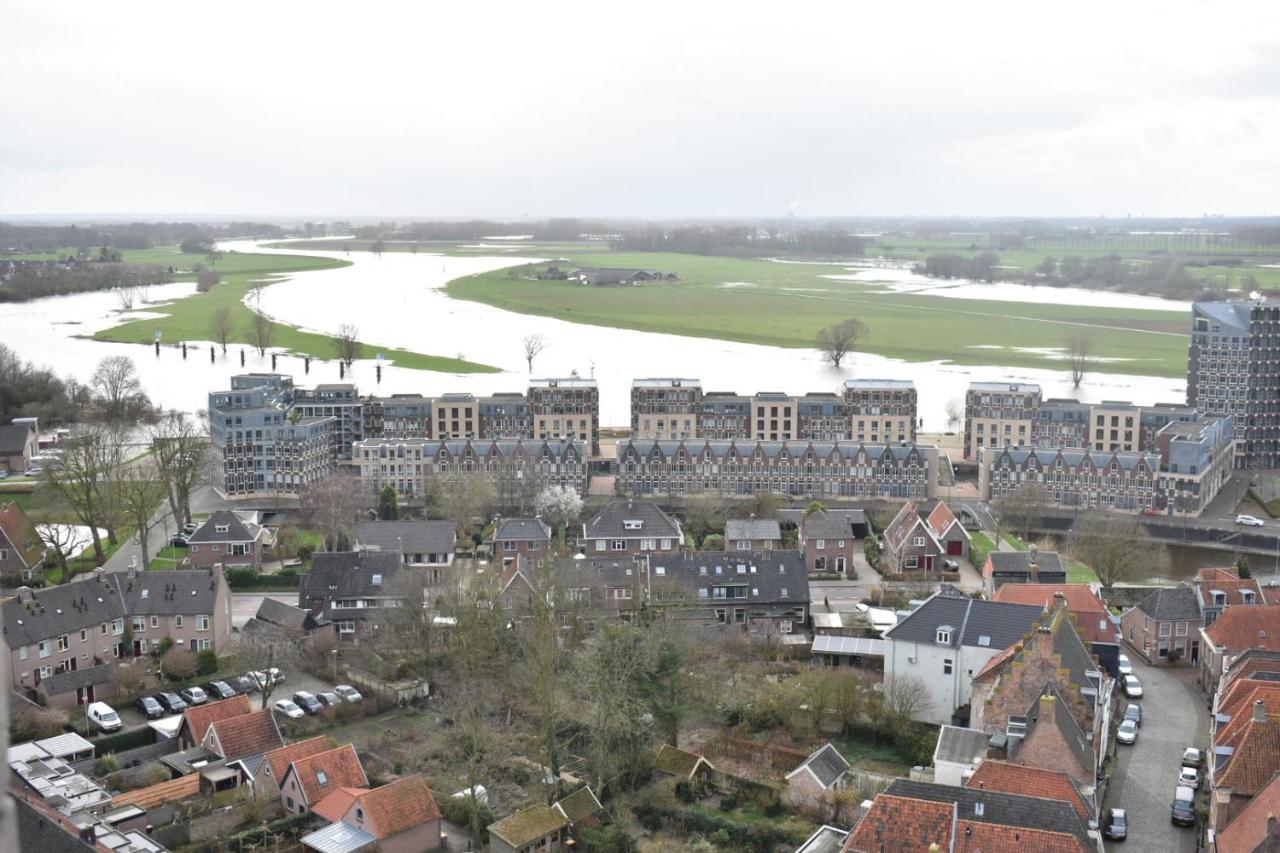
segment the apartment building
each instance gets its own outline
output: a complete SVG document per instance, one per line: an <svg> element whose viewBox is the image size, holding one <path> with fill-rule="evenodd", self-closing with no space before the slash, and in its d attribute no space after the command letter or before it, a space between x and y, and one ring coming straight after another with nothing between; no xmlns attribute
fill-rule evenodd
<svg viewBox="0 0 1280 853"><path fill-rule="evenodd" d="M649 378L633 380L631 390L631 433L633 438L668 440L692 439L698 435L699 411L703 396L700 380L684 378Z"/></svg>
<svg viewBox="0 0 1280 853"><path fill-rule="evenodd" d="M1127 402L1107 401L1097 404L1083 403L1074 399L1053 398L1042 402L1036 411L1030 444L1036 447L1063 447L1109 452L1119 451L1134 452L1138 451L1155 452L1156 434L1169 423L1197 421L1199 417L1194 408L1180 404L1161 403L1150 406L1138 406Z"/></svg>
<svg viewBox="0 0 1280 853"><path fill-rule="evenodd" d="M1053 398L1042 402L1036 412L1032 430L1031 445L1038 447L1060 447L1083 448L1088 445L1092 406L1074 399Z"/></svg>
<svg viewBox="0 0 1280 853"><path fill-rule="evenodd" d="M331 418L331 442L334 459L350 460L352 443L364 437L363 418L364 404L355 385L347 383L320 384L312 389L299 388L295 390L293 411L302 419Z"/></svg>
<svg viewBox="0 0 1280 853"><path fill-rule="evenodd" d="M433 438L437 440L462 439L473 439L479 437L479 405L477 399L469 393L450 393L435 399L432 406Z"/></svg>
<svg viewBox="0 0 1280 853"><path fill-rule="evenodd" d="M909 380L867 379L849 379L844 382L843 397L849 408L851 423L849 439L861 442L880 443L914 443L918 418L917 393L913 382Z"/></svg>
<svg viewBox="0 0 1280 853"><path fill-rule="evenodd" d="M1111 401L1105 401L1091 407L1088 446L1092 450L1106 452L1132 452L1141 450L1140 408L1130 403Z"/></svg>
<svg viewBox="0 0 1280 853"><path fill-rule="evenodd" d="M614 484L618 495L700 494L747 495L769 492L810 499L837 497L927 497L936 494L937 447L914 445L878 445L836 442L768 441L743 442L699 440L674 443L635 439L618 444L618 473Z"/></svg>
<svg viewBox="0 0 1280 853"><path fill-rule="evenodd" d="M532 379L527 392L533 427L531 437L540 440L586 441L591 455L599 455L599 392L596 380L575 377Z"/></svg>
<svg viewBox="0 0 1280 853"><path fill-rule="evenodd" d="M751 398L751 408L750 429L747 438L763 441L789 441L797 438L799 430L798 417L798 405L796 399L780 392L760 392Z"/></svg>
<svg viewBox="0 0 1280 853"><path fill-rule="evenodd" d="M1161 460L1161 489L1164 494L1165 511L1175 514L1200 515L1230 478L1235 467L1237 443L1234 434L1234 419L1228 416L1205 416L1201 421L1172 421L1155 434L1155 449Z"/></svg>
<svg viewBox="0 0 1280 853"><path fill-rule="evenodd" d="M800 440L827 441L847 441L851 439L851 426L850 407L841 396L831 393L810 393L797 400L797 409Z"/></svg>
<svg viewBox="0 0 1280 853"><path fill-rule="evenodd" d="M480 437L484 439L511 439L532 438L534 429L530 405L525 395L518 392L502 392L480 399L478 404Z"/></svg>
<svg viewBox="0 0 1280 853"><path fill-rule="evenodd" d="M419 394L397 394L390 397L370 397L363 401L364 436L371 438L387 436L432 438L432 399Z"/></svg>
<svg viewBox="0 0 1280 853"><path fill-rule="evenodd" d="M1250 469L1280 468L1280 301L1198 302L1193 305L1189 355L1187 403L1201 413L1232 416L1236 433L1241 443L1239 466Z"/></svg>
<svg viewBox="0 0 1280 853"><path fill-rule="evenodd" d="M973 382L968 387L965 406L964 459L977 460L980 448L987 447L1026 446L1030 443L1038 410L1042 402L1041 390L1039 385L1024 383Z"/></svg>
<svg viewBox="0 0 1280 853"><path fill-rule="evenodd" d="M493 486L502 506L528 504L537 493L548 486L568 486L585 494L588 477L587 444L583 441L555 440L474 440L378 439L355 443L354 456L364 487L372 495L390 483L403 499L420 498L428 494L433 481L443 477L484 478Z"/></svg>
<svg viewBox="0 0 1280 853"><path fill-rule="evenodd" d="M293 493L332 474L335 458L334 433L339 429L334 415L305 417L294 407L295 390L290 378L276 374L248 374L231 377L231 390L209 393L208 412L211 448L217 484L225 494L236 495L283 492Z"/></svg>
<svg viewBox="0 0 1280 853"><path fill-rule="evenodd" d="M729 392L713 392L704 394L698 408L697 437L714 441L731 440L743 440L749 436L752 405L750 398Z"/></svg>

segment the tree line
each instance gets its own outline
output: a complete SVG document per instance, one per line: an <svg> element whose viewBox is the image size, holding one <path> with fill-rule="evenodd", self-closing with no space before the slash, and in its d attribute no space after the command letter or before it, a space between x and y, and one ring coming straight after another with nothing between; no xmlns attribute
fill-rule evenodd
<svg viewBox="0 0 1280 853"><path fill-rule="evenodd" d="M144 222L86 225L22 225L0 222L0 252L49 253L71 248L81 251L103 246L119 249L147 249L157 245L175 245L188 238L221 239L250 236L269 238L286 236L288 231L280 226L267 223L242 221L217 224L182 222Z"/></svg>
<svg viewBox="0 0 1280 853"><path fill-rule="evenodd" d="M865 238L834 227L759 228L748 225L667 226L649 225L642 228L622 231L610 240L613 249L628 251L645 251L744 257L769 257L777 255L793 255L834 258L856 257L864 253L867 243Z"/></svg>
<svg viewBox="0 0 1280 853"><path fill-rule="evenodd" d="M19 302L39 298L102 290L139 288L168 283L173 280L173 268L155 264L132 264L115 261L95 262L58 263L20 262L0 288L0 302Z"/></svg>
<svg viewBox="0 0 1280 853"><path fill-rule="evenodd" d="M1001 266L997 252L983 251L972 255L950 252L932 254L913 266L913 271L932 278L959 279L987 282L1004 280L1036 285L1075 286L1194 298L1215 293L1215 287L1187 272L1188 263L1171 257L1161 256L1137 260L1116 255L1090 256L1068 255L1061 258L1048 256L1031 269L1008 269ZM1241 279L1248 286L1247 275Z"/></svg>

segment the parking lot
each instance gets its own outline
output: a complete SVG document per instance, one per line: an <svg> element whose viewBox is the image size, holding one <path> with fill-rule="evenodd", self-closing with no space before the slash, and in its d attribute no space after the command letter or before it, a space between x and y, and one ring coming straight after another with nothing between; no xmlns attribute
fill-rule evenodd
<svg viewBox="0 0 1280 853"><path fill-rule="evenodd" d="M1173 796L1183 750L1189 746L1206 747L1208 715L1204 699L1194 682L1195 668L1166 668L1146 666L1137 655L1130 652L1136 674L1143 683L1144 696L1139 702L1143 710L1143 720L1135 746L1119 746L1105 807L1126 808L1129 819L1128 841L1107 844L1108 850L1157 851L1164 853L1194 853L1198 834L1203 830L1204 812L1203 807L1196 828L1175 826L1170 819ZM1118 713L1122 714L1128 700L1121 697Z"/></svg>

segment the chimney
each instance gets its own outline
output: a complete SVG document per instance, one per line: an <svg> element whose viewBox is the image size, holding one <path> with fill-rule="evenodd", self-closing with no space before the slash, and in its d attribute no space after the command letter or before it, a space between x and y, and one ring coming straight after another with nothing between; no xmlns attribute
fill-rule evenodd
<svg viewBox="0 0 1280 853"><path fill-rule="evenodd" d="M1268 717L1266 706L1263 700L1260 699L1255 701L1252 712L1252 721L1256 723L1266 722Z"/></svg>
<svg viewBox="0 0 1280 853"><path fill-rule="evenodd" d="M1268 813L1266 822L1267 836L1268 839L1275 839L1280 836L1280 825L1274 813Z"/></svg>
<svg viewBox="0 0 1280 853"><path fill-rule="evenodd" d="M1035 544L1031 544L1028 551L1029 555L1029 560L1028 564L1029 572L1029 582L1034 583L1038 583L1038 570L1037 547Z"/></svg>

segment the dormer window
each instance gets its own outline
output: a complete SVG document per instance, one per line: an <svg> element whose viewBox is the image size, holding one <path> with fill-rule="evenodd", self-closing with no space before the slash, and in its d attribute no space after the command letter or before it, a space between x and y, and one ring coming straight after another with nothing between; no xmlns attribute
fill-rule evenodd
<svg viewBox="0 0 1280 853"><path fill-rule="evenodd" d="M1213 604L1219 606L1224 606L1226 603L1226 595L1224 591L1214 590L1212 592Z"/></svg>
<svg viewBox="0 0 1280 853"><path fill-rule="evenodd" d="M217 533L224 534L229 532L229 525L225 524L215 524L215 532Z"/></svg>
<svg viewBox="0 0 1280 853"><path fill-rule="evenodd" d="M641 530L643 526L643 520L624 520L623 523L624 530Z"/></svg>
<svg viewBox="0 0 1280 853"><path fill-rule="evenodd" d="M371 579L371 583L376 586L382 584L383 580L383 576L380 574L373 574Z"/></svg>
<svg viewBox="0 0 1280 853"><path fill-rule="evenodd" d="M1255 592L1248 590L1243 590L1241 593L1243 603L1248 604L1254 604L1256 596Z"/></svg>
<svg viewBox="0 0 1280 853"><path fill-rule="evenodd" d="M936 634L936 642L941 645L950 645L953 631L953 626L945 625L938 627Z"/></svg>

